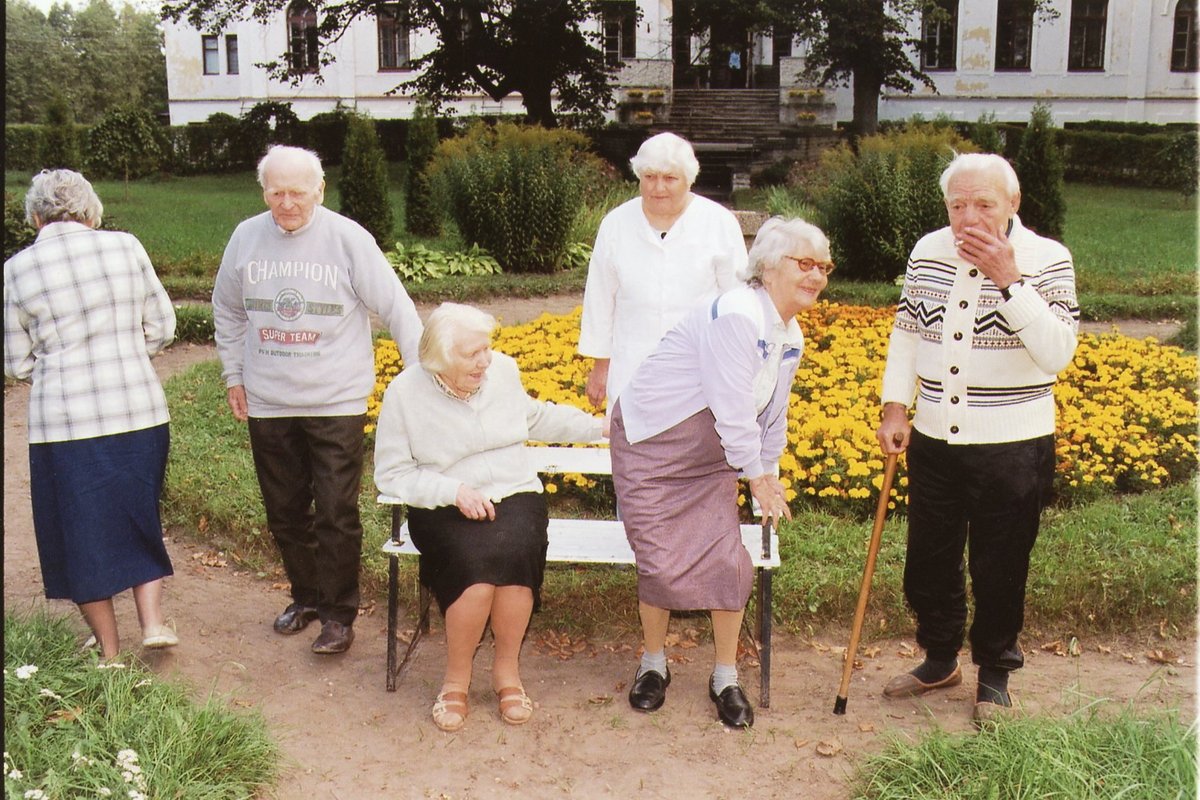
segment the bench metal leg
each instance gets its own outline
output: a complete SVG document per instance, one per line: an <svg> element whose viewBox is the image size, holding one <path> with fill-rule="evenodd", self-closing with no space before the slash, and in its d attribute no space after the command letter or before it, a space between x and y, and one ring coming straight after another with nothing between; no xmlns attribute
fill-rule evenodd
<svg viewBox="0 0 1200 800"><path fill-rule="evenodd" d="M389 560L388 607L387 641L387 665L386 688L388 692L395 692L396 664L396 652L398 597L398 557L390 555Z"/></svg>
<svg viewBox="0 0 1200 800"><path fill-rule="evenodd" d="M759 572L757 606L758 615L757 626L757 637L761 644L760 655L760 707L770 708L771 637L772 633L772 570L760 568Z"/></svg>

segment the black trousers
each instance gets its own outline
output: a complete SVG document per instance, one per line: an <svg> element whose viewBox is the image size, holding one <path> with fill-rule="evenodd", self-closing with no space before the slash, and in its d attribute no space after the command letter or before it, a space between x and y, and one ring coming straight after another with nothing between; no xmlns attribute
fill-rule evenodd
<svg viewBox="0 0 1200 800"><path fill-rule="evenodd" d="M947 660L955 657L962 646L967 613L964 560L965 548L976 609L969 634L974 664L1014 671L1024 665L1017 639L1022 627L1029 558L1038 533L1041 510L1051 499L1055 460L1053 436L1000 444L955 445L923 435L914 429L907 453L909 477L909 528L904 580L906 598L917 617L917 640L931 658Z"/></svg>
<svg viewBox="0 0 1200 800"><path fill-rule="evenodd" d="M357 504L363 468L365 414L356 416L257 418L248 420L251 446L270 530L279 548L295 602L317 608L322 622L336 621L350 626L356 619L359 602L359 572L363 533Z"/></svg>

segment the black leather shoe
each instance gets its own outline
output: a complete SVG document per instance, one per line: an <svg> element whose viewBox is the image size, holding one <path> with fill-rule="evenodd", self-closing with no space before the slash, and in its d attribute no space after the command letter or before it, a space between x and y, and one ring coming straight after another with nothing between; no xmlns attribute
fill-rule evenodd
<svg viewBox="0 0 1200 800"><path fill-rule="evenodd" d="M666 691L671 679L668 667L665 676L654 670L649 670L636 677L629 692L629 702L634 709L648 712L657 710L664 704Z"/></svg>
<svg viewBox="0 0 1200 800"><path fill-rule="evenodd" d="M275 632L285 635L291 635L301 631L318 618L318 612L316 608L310 607L297 603L291 603L276 619L273 625Z"/></svg>
<svg viewBox="0 0 1200 800"><path fill-rule="evenodd" d="M321 632L312 645L312 652L319 654L335 654L344 652L349 649L354 639L353 627L331 620L323 623Z"/></svg>
<svg viewBox="0 0 1200 800"><path fill-rule="evenodd" d="M725 688L719 695L713 690L710 682L710 699L715 703L719 719L726 725L735 728L748 728L752 726L754 721L753 709L740 686L732 685Z"/></svg>

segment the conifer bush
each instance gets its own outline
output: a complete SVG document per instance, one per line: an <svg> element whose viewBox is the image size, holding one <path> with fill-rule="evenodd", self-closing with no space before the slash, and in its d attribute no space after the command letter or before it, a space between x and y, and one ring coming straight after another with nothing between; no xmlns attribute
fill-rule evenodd
<svg viewBox="0 0 1200 800"><path fill-rule="evenodd" d="M386 161L372 121L366 117L354 114L348 120L339 190L341 198L341 213L356 221L369 231L382 249L388 250L392 244L393 215L388 192L388 173Z"/></svg>
<svg viewBox="0 0 1200 800"><path fill-rule="evenodd" d="M1032 111L1030 122L1022 135L1019 149L1014 165L1021 187L1020 217L1023 224L1041 235L1058 240L1062 240L1066 210L1063 192L1063 161L1055 139L1055 131L1049 106L1039 102Z"/></svg>
<svg viewBox="0 0 1200 800"><path fill-rule="evenodd" d="M405 221L408 232L413 235L431 238L439 236L441 232L441 211L428 172L429 164L438 145L437 125L428 104L420 103L407 129L406 141L407 161Z"/></svg>
<svg viewBox="0 0 1200 800"><path fill-rule="evenodd" d="M816 221L830 239L832 256L845 280L891 281L904 273L909 252L921 236L948 224L939 182L940 175L956 152L973 152L977 148L948 127L916 122L902 129L860 139L857 153L844 144L826 151L817 170L811 175L804 191L816 214Z"/></svg>
<svg viewBox="0 0 1200 800"><path fill-rule="evenodd" d="M584 184L597 178L598 168L595 157L587 152L589 141L581 134L560 129L551 130L502 122L492 127L477 122L463 135L440 143L431 167L433 176L445 193L451 213L468 244L477 244L493 255L506 272L550 273L560 268L566 256L573 221L580 208Z"/></svg>
<svg viewBox="0 0 1200 800"><path fill-rule="evenodd" d="M64 169L79 170L81 162L76 129L73 115L66 97L59 92L54 97L47 109L45 133L43 139L41 157L42 169Z"/></svg>

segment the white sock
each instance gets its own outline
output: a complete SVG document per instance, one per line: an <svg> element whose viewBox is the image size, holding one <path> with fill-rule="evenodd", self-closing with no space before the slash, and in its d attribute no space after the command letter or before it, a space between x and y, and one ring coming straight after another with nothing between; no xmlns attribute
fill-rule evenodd
<svg viewBox="0 0 1200 800"><path fill-rule="evenodd" d="M711 680L712 690L718 695L728 687L738 684L737 665L728 665L717 663L714 667Z"/></svg>
<svg viewBox="0 0 1200 800"><path fill-rule="evenodd" d="M637 675L639 677L648 671L655 671L665 677L667 668L667 659L665 655L665 650L661 650L653 654L646 652L642 656Z"/></svg>

